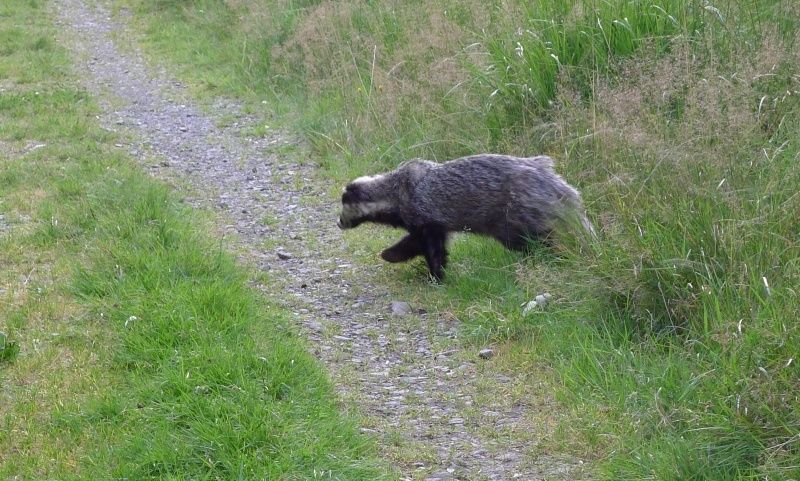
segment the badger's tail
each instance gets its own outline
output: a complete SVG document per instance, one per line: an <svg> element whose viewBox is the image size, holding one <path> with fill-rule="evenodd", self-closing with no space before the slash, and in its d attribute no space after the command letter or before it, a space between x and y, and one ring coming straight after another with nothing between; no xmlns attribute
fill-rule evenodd
<svg viewBox="0 0 800 481"><path fill-rule="evenodd" d="M580 193L575 189L571 187L569 189L571 195L566 196L564 204L560 213L561 220L566 223L568 227L575 234L588 237L587 240L594 241L598 239L597 233L587 215Z"/></svg>
<svg viewBox="0 0 800 481"><path fill-rule="evenodd" d="M555 166L555 161L550 157L546 155L538 155L536 156L523 158L522 161L525 163L538 168L543 167L553 170Z"/></svg>
<svg viewBox="0 0 800 481"><path fill-rule="evenodd" d="M581 225L586 232L590 237L591 240L597 240L598 238L597 234L592 224L588 218L584 213L580 213L580 221Z"/></svg>
<svg viewBox="0 0 800 481"><path fill-rule="evenodd" d="M562 212L561 220L569 233L570 232L569 236L573 237L578 240L591 243L598 240L598 235L593 225L587 216L585 211L579 202Z"/></svg>

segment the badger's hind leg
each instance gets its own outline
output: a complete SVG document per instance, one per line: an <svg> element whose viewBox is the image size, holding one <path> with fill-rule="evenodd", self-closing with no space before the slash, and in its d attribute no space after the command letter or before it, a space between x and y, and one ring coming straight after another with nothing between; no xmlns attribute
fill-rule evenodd
<svg viewBox="0 0 800 481"><path fill-rule="evenodd" d="M444 269L447 263L447 252L446 247L447 233L444 229L437 226L427 226L419 230L419 235L422 241L422 247L431 276L438 282L444 278Z"/></svg>
<svg viewBox="0 0 800 481"><path fill-rule="evenodd" d="M393 263L405 262L423 254L423 249L421 241L416 235L408 234L395 244L392 246L383 250L380 255L382 259L388 262Z"/></svg>

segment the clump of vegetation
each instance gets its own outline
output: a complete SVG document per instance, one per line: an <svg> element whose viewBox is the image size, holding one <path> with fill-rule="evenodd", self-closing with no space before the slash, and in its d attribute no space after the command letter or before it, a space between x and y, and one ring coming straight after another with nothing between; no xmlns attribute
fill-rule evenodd
<svg viewBox="0 0 800 481"><path fill-rule="evenodd" d="M19 348L18 344L14 341L10 341L5 333L0 332L0 363L5 362L9 362L14 360L19 352Z"/></svg>
<svg viewBox="0 0 800 481"><path fill-rule="evenodd" d="M131 2L149 26L153 47L168 46L177 64L207 92L273 99L279 112L298 111L295 121L307 134L316 155L338 180L382 170L410 157L442 159L483 151L553 155L568 181L580 187L603 237L592 251L560 258L512 259L477 239L456 244L450 286L435 294L459 313L470 333L534 347L515 351L521 364L533 360L553 367L563 386L563 401L582 414L580 433L589 453L600 453L602 470L609 479L797 479L800 450L798 286L800 250L800 167L800 58L797 53L800 9L791 1L587 0L528 2L306 2L279 0L261 2L208 0L187 6L181 2ZM557 294L556 309L531 320L520 317L519 303L544 289Z"/></svg>

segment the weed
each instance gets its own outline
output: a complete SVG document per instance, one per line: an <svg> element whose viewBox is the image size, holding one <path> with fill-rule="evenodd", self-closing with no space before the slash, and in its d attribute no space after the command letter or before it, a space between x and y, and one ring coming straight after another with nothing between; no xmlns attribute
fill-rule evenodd
<svg viewBox="0 0 800 481"><path fill-rule="evenodd" d="M19 352L19 347L15 341L8 340L7 334L0 332L0 363L13 361L17 356Z"/></svg>

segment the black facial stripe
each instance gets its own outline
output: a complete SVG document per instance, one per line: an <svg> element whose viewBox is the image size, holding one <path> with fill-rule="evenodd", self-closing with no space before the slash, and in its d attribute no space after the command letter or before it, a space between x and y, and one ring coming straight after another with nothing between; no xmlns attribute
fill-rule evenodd
<svg viewBox="0 0 800 481"><path fill-rule="evenodd" d="M360 186L356 184L348 184L345 189L342 195L342 203L346 203L367 202L370 200L364 189Z"/></svg>

